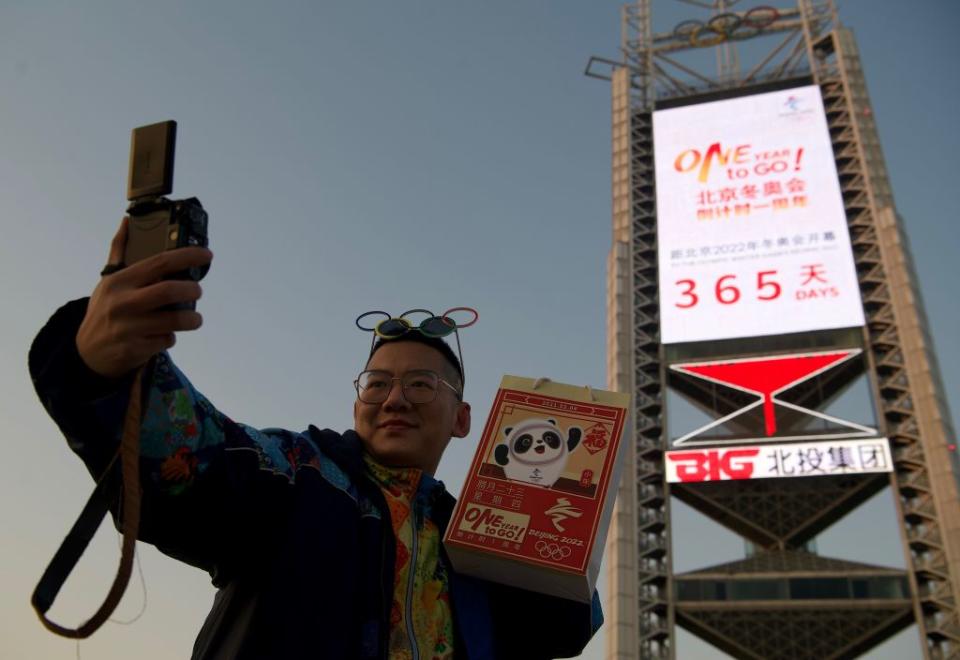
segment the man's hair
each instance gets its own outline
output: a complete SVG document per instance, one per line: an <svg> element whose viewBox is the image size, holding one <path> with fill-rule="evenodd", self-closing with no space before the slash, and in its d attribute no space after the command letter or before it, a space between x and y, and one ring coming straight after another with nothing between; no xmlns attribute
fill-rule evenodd
<svg viewBox="0 0 960 660"><path fill-rule="evenodd" d="M371 350L367 363L382 346L406 341L418 343L428 346L438 351L452 368L459 381L456 385L462 390L464 383L463 368L456 354L447 343L440 338L427 336L418 331L410 331L394 338L378 338Z"/></svg>

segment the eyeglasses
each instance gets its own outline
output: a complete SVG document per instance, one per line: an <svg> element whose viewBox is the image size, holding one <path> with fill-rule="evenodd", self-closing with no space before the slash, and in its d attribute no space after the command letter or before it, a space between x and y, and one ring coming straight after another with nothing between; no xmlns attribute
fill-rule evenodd
<svg viewBox="0 0 960 660"><path fill-rule="evenodd" d="M478 319L478 313L475 309L467 307L455 307L448 310L441 315L437 315L426 309L412 309L405 312L398 317L392 317L386 312L377 310L364 313L357 317L355 323L359 329L373 333L371 344L371 355L377 338L394 339L412 331L417 331L425 336L433 338L442 338L451 334L455 334L462 378L465 374L458 330L474 325ZM457 320L457 317L466 317L466 320Z"/></svg>
<svg viewBox="0 0 960 660"><path fill-rule="evenodd" d="M437 398L439 390L441 384L453 391L459 400L462 393L454 386L434 372L429 370L417 370L408 372L399 377L394 376L388 371L368 370L361 373L354 382L359 400L365 403L375 404L385 402L390 394L394 381L400 381L402 394L406 401L412 404L423 404L432 402Z"/></svg>

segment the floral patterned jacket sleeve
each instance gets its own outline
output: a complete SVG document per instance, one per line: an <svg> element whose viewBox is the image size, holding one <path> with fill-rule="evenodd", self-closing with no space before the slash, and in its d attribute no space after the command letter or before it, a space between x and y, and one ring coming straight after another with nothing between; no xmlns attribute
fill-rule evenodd
<svg viewBox="0 0 960 660"><path fill-rule="evenodd" d="M306 435L279 429L258 430L231 421L194 388L165 352L157 356L143 383L145 401L141 437L142 517L140 539L153 543L169 555L213 572L233 562L243 561L261 551L272 530L282 523L284 505L299 467L308 466L323 470L324 459ZM118 448L132 377L108 381L86 368L75 347L76 332L86 310L86 298L69 303L57 311L35 339L29 357L31 376L42 403L61 429L72 449L82 458L94 478L101 478Z"/></svg>

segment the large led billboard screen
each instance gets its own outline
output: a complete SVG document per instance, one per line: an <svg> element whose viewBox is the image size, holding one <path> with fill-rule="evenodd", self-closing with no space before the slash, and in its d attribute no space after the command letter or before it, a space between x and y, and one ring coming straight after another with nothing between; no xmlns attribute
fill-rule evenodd
<svg viewBox="0 0 960 660"><path fill-rule="evenodd" d="M843 204L821 96L815 85L655 111L653 116L657 209L661 334L662 343L693 342L862 326L864 318Z"/></svg>

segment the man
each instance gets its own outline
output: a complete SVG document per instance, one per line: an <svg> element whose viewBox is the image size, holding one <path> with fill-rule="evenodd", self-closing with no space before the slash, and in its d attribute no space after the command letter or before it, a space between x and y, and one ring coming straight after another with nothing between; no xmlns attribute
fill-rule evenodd
<svg viewBox="0 0 960 660"><path fill-rule="evenodd" d="M213 255L203 248L184 248L160 254L104 276L90 298L68 303L51 318L31 347L30 370L41 401L96 479L106 472L117 450L133 373L143 364L143 416L140 433L142 512L139 537L169 555L210 572L219 594L194 646L194 659L403 658L543 658L576 656L602 622L597 606L554 598L457 574L446 559L440 542L455 501L432 476L451 437L464 437L470 430L470 406L462 400L462 368L446 343L414 331L376 344L357 383L358 398L354 406L355 429L341 434L312 427L300 434L280 429L258 430L233 422L196 391L164 351L175 343L177 332L199 329L203 319L193 310L170 311L172 304L199 300L201 293L198 283L164 279L189 267L209 265ZM111 244L109 264L121 263L127 231L124 222Z"/></svg>

